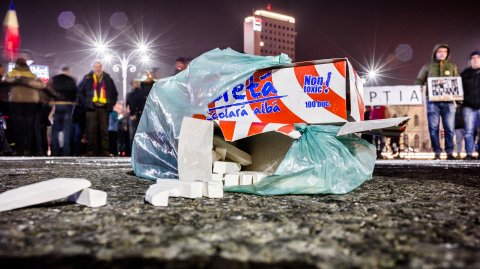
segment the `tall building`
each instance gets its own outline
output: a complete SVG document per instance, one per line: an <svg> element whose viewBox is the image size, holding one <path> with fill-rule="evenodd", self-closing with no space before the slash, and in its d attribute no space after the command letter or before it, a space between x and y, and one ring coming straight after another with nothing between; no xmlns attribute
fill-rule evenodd
<svg viewBox="0 0 480 269"><path fill-rule="evenodd" d="M281 53L286 53L294 62L295 58L295 40L296 36L295 27L295 18L266 10L256 10L252 16L245 18L244 27L244 52L249 54L266 56L277 55Z"/></svg>

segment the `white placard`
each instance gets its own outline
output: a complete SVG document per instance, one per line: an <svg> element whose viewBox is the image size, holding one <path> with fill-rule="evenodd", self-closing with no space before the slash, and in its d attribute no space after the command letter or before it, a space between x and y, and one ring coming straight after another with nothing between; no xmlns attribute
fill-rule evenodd
<svg viewBox="0 0 480 269"><path fill-rule="evenodd" d="M428 93L429 101L446 101L463 100L463 88L462 81L461 77L428 77Z"/></svg>
<svg viewBox="0 0 480 269"><path fill-rule="evenodd" d="M422 105L423 97L422 91L420 86L376 86L374 87L364 87L364 102L365 106L402 105Z"/></svg>

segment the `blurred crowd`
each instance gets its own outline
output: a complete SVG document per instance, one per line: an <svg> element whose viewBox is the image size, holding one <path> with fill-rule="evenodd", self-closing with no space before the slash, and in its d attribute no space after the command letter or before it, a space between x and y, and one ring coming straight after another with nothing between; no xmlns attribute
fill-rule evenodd
<svg viewBox="0 0 480 269"><path fill-rule="evenodd" d="M83 76L79 82L72 76L70 68L66 66L62 67L61 73L52 77L46 82L39 79L30 69L25 59L18 58L13 69L7 73L4 67L0 65L0 155L35 156L129 156L131 152L131 145L137 128L141 118L148 95L155 81L161 78L160 69L156 68L145 73L142 79L130 81L131 89L127 96L126 100L118 100L118 92L114 81L110 75L104 70L102 62L96 60L92 65L91 71ZM184 58L178 57L175 63L175 74L185 69L188 63Z"/></svg>

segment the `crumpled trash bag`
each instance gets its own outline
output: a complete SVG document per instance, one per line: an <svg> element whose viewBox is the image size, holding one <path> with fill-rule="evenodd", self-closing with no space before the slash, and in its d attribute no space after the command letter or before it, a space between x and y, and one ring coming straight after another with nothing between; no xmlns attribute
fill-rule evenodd
<svg viewBox="0 0 480 269"><path fill-rule="evenodd" d="M339 126L319 125L300 125L296 127L302 134L301 138L294 142L274 174L253 185L227 187L224 191L247 193L261 195L310 194L342 194L347 193L358 187L367 180L371 179L376 158L376 151L374 146L363 139L353 134L337 137L336 134L340 128Z"/></svg>
<svg viewBox="0 0 480 269"><path fill-rule="evenodd" d="M174 76L161 79L155 83L149 95L133 142L131 162L136 175L144 178L151 179L161 178L170 179L178 178L177 161L178 138L183 117L190 117L195 114L205 114L208 110L208 104L221 94L239 84L245 82L255 70L292 62L287 55L283 54L276 56L258 56L239 53L230 49L221 50L217 48L203 54L192 61L187 69Z"/></svg>

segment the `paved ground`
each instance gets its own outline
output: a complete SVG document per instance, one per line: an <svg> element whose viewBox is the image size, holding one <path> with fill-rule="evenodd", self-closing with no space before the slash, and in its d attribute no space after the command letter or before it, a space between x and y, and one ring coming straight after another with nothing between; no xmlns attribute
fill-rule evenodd
<svg viewBox="0 0 480 269"><path fill-rule="evenodd" d="M153 268L162 266L168 268L206 267L211 268L347 268L403 267L418 268L480 268L480 162L414 161L379 161L373 179L347 195L261 197L241 194L226 194L225 198L216 200L171 198L169 208L154 207L143 202L144 192L151 182L134 177L127 159L52 159L48 158L30 159L12 159L0 159L0 191L55 177L83 177L92 181L94 188L105 190L109 195L107 206L95 209L60 201L12 211L0 213L0 263L2 268L99 268Z"/></svg>

